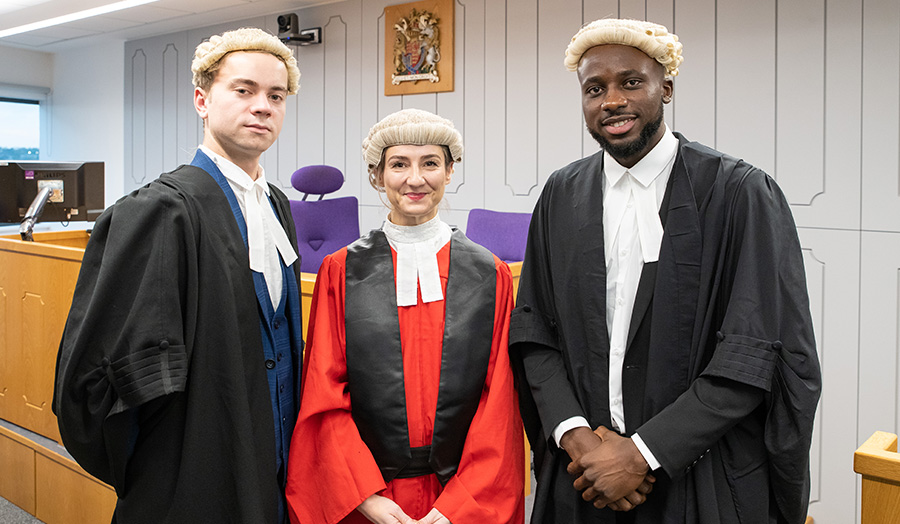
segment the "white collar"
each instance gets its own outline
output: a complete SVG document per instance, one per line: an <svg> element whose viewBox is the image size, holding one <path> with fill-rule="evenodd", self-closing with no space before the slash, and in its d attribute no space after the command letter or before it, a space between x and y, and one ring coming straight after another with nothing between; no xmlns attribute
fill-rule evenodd
<svg viewBox="0 0 900 524"><path fill-rule="evenodd" d="M225 177L245 191L251 190L254 185L260 186L268 197L270 191L266 181L264 168L258 164L259 175L255 181L248 173L231 161L224 157L214 152L208 147L202 144L198 147L202 151L215 163Z"/></svg>
<svg viewBox="0 0 900 524"><path fill-rule="evenodd" d="M266 229L267 229L285 265L289 266L297 260L298 256L277 217L267 197L270 191L265 178L264 169L259 165L259 175L255 181L242 169L229 160L201 144L199 148L216 164L234 190L236 186L244 192L239 198L247 227L247 238L250 267L253 271L264 272L265 265Z"/></svg>
<svg viewBox="0 0 900 524"><path fill-rule="evenodd" d="M402 226L394 224L387 219L383 224L382 229L391 247L397 252L396 284L397 306L416 306L418 299L417 291L421 289L423 303L443 300L443 293L437 261L437 253L450 239L452 232L450 227L437 216L425 223L413 226Z"/></svg>
<svg viewBox="0 0 900 524"><path fill-rule="evenodd" d="M678 141L665 124L663 124L665 131L661 139L643 158L630 168L622 167L608 152L604 151L604 171L610 186L615 186L626 172L630 173L639 184L646 188L661 175L677 154Z"/></svg>
<svg viewBox="0 0 900 524"><path fill-rule="evenodd" d="M677 153L678 141L666 126L665 131L660 141L640 161L630 168L623 167L605 151L603 169L607 184L604 200L604 235L607 251L607 256L611 256L610 247L618 234L628 207L634 205L634 223L640 242L642 259L644 263L654 262L658 260L663 231L659 213L659 202L657 198L659 180L666 182Z"/></svg>

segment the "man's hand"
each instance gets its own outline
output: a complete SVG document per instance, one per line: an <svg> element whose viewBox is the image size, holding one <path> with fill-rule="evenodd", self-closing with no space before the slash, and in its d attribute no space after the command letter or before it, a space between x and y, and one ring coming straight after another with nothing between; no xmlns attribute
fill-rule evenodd
<svg viewBox="0 0 900 524"><path fill-rule="evenodd" d="M451 524L450 520L445 517L440 511L433 507L430 512L423 518L418 521L418 524Z"/></svg>
<svg viewBox="0 0 900 524"><path fill-rule="evenodd" d="M574 471L572 468L582 456L596 448L602 443L602 438L587 427L576 427L564 433L560 440L560 445L568 454L572 461L569 466L569 473L575 477L580 476L583 470L575 465Z"/></svg>
<svg viewBox="0 0 900 524"><path fill-rule="evenodd" d="M408 516L395 502L385 497L375 494L370 496L357 507L357 510L373 523L378 524L417 524L417 521Z"/></svg>
<svg viewBox="0 0 900 524"><path fill-rule="evenodd" d="M630 511L630 510L646 501L646 497L652 490L653 484L656 480L654 476L648 473L641 484L635 491L616 501L610 503L605 506L615 511ZM603 505L595 500L594 504L598 509L602 509Z"/></svg>
<svg viewBox="0 0 900 524"><path fill-rule="evenodd" d="M587 501L593 501L595 507L600 508L615 504L614 509L627 510L644 501L646 494L638 490L641 486L647 493L652 487L652 476L648 476L649 467L631 439L623 437L601 426L596 433L602 444L585 453L568 466L568 472L574 476L580 475L573 484L576 490L583 491L582 498Z"/></svg>

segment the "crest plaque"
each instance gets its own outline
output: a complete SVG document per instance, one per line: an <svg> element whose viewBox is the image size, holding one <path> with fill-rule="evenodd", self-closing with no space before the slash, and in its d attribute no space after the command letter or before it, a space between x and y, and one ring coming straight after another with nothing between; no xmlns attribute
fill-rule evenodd
<svg viewBox="0 0 900 524"><path fill-rule="evenodd" d="M453 91L453 31L454 9L453 0L425 0L416 2L385 7L385 95L397 95Z"/></svg>

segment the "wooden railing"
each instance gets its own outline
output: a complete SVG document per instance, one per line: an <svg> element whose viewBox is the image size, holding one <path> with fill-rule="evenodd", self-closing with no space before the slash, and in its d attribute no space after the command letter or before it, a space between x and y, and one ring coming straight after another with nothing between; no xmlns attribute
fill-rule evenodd
<svg viewBox="0 0 900 524"><path fill-rule="evenodd" d="M854 452L854 470L862 476L862 499L861 524L900 524L900 456L897 452L898 435L877 431Z"/></svg>

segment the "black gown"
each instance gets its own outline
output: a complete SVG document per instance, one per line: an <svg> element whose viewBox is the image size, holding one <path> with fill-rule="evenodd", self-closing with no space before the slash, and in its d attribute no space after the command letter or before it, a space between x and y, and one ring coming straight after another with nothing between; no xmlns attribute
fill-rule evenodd
<svg viewBox="0 0 900 524"><path fill-rule="evenodd" d="M753 166L678 136L680 146L660 213L665 228L658 262L645 265L638 288L623 369L623 399L628 435L637 431L662 466L653 493L632 513L637 523L803 522L809 498L809 452L813 421L821 384L800 246L788 203L773 180ZM525 423L535 454L537 482L533 524L616 522L614 511L597 510L580 498L565 470L569 456L557 447L550 434L561 421L580 414L593 426L611 427L608 392L609 339L606 322L606 275L603 234L602 151L554 172L545 186L533 214L510 339Z"/></svg>
<svg viewBox="0 0 900 524"><path fill-rule="evenodd" d="M208 173L193 166L182 166L121 199L97 220L86 251L59 352L53 405L65 447L86 471L115 487L118 497L114 523L249 522L274 523L280 487L275 476L275 439L272 408L264 360L257 300L245 245L224 193ZM270 184L275 209L296 251L296 236L286 196ZM295 370L295 406L299 406L299 368ZM293 348L295 368L301 364L300 348ZM299 261L293 265L299 283Z"/></svg>

